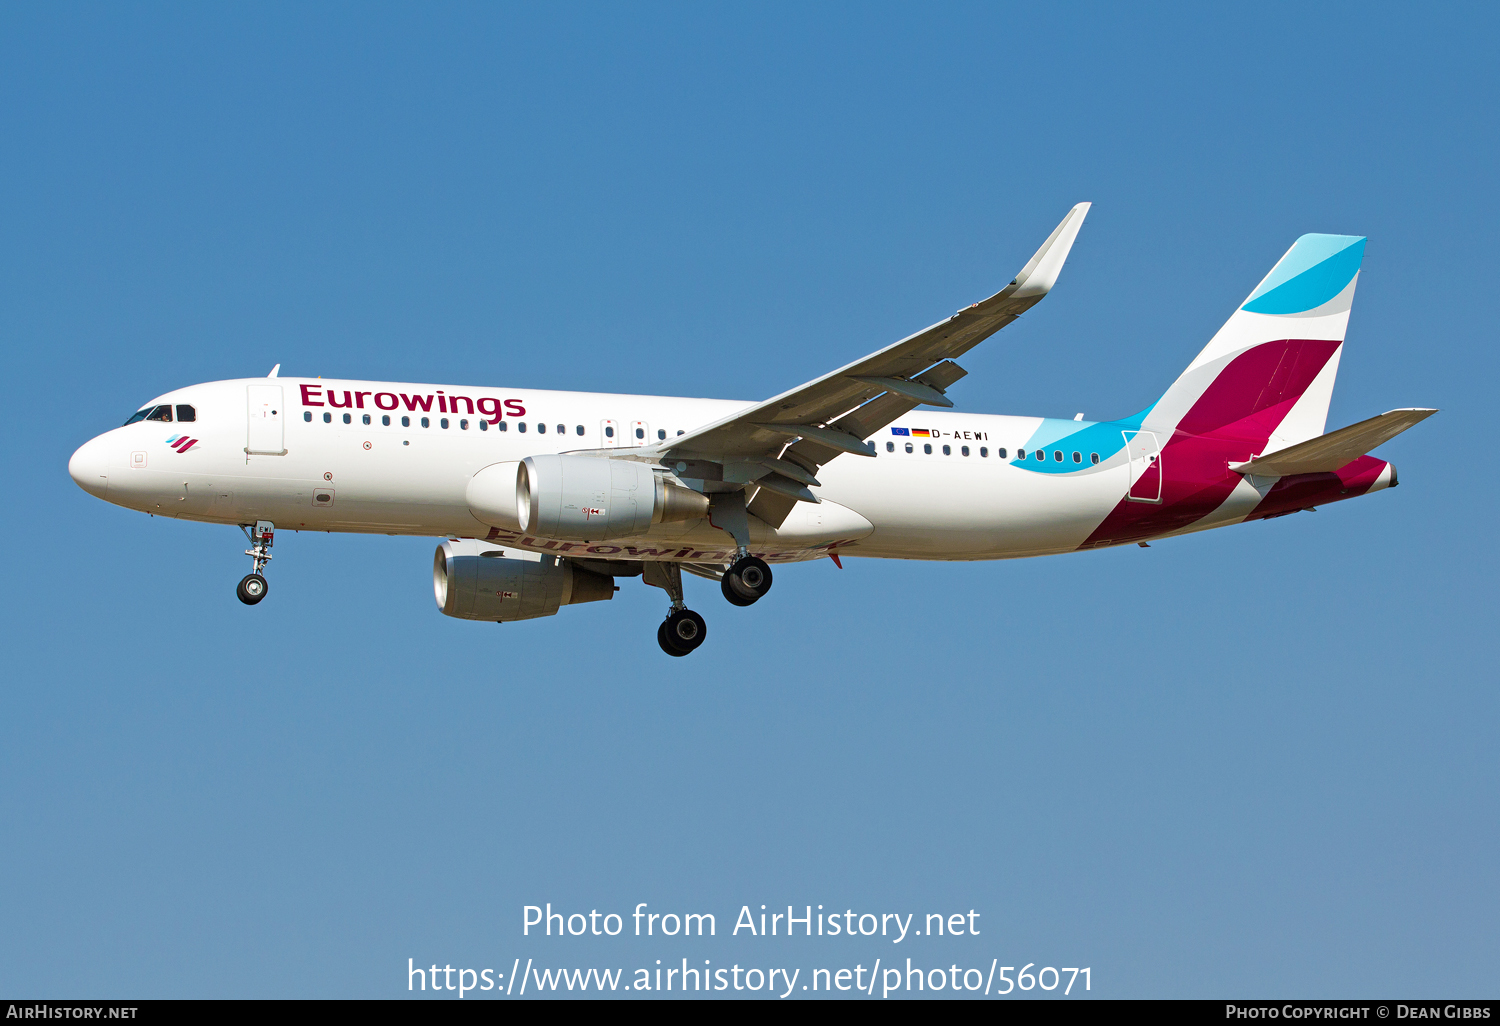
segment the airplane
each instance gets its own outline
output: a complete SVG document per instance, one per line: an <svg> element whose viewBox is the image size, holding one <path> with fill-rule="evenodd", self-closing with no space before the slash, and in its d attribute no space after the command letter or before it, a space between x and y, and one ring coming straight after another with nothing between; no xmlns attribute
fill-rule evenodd
<svg viewBox="0 0 1500 1026"><path fill-rule="evenodd" d="M685 657L707 639L706 621L684 603L683 574L717 581L728 603L746 607L769 593L775 565L849 557L936 560L990 560L1086 551L1277 517L1397 486L1396 469L1368 452L1437 411L1400 408L1326 434L1324 428L1366 239L1313 233L1299 238L1159 399L1133 417L1100 421L958 413L946 392L967 373L955 360L1024 314L1053 288L1090 206L1077 203L1011 282L995 294L905 339L762 402L277 376L195 384L160 395L71 455L68 473L84 491L114 504L155 515L241 527L253 569L237 586L238 599L253 607L269 592L265 573L277 529L441 537L433 569L435 602L446 616L501 623L554 615L565 605L612 599L618 580L635 577L666 592L670 607L656 634L665 654Z"/></svg>

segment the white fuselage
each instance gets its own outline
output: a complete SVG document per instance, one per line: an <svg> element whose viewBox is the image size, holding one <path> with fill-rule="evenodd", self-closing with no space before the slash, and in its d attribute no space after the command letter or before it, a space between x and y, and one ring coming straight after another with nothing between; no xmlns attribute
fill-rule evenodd
<svg viewBox="0 0 1500 1026"><path fill-rule="evenodd" d="M645 445L686 432L750 405L722 400L287 378L233 380L196 385L160 396L155 404L192 404L197 416L191 423L144 421L106 432L80 449L70 470L89 491L118 505L158 515L229 524L271 521L280 529L490 538L515 547L594 558L726 560L736 548L727 534L703 520L658 525L648 536L594 545L498 533L472 516L464 496L473 474L492 464L539 454ZM885 429L872 441L875 457L842 456L819 470L821 504L799 503L778 530L752 520L752 550L771 560L813 559L830 551L872 557L965 560L1004 558L1076 550L1131 486L1128 460L1118 452L1084 474L1037 474L1004 459L1039 433L1043 418L918 411L896 421L896 427L930 432L931 437L898 436ZM270 387L285 408L263 413L278 420L280 452L264 452L279 443L257 439L246 392ZM184 435L198 440L182 453L167 443ZM483 397L484 412L469 409Z"/></svg>

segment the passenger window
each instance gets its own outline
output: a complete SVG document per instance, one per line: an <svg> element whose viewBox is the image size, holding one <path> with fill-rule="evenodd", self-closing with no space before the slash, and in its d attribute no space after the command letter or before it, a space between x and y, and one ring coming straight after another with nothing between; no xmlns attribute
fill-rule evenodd
<svg viewBox="0 0 1500 1026"><path fill-rule="evenodd" d="M949 445L945 445L942 447L943 455L951 455L951 448Z"/></svg>
<svg viewBox="0 0 1500 1026"><path fill-rule="evenodd" d="M1091 462L1096 465L1100 462L1100 458L1098 453L1091 453Z"/></svg>
<svg viewBox="0 0 1500 1026"><path fill-rule="evenodd" d="M406 427L410 427L410 420L409 416L403 415L401 418L401 426Z"/></svg>
<svg viewBox="0 0 1500 1026"><path fill-rule="evenodd" d="M575 431L578 436L583 436L585 432L584 426L580 424L581 425L577 425Z"/></svg>
<svg viewBox="0 0 1500 1026"><path fill-rule="evenodd" d="M1075 464L1078 464L1082 462L1081 452L1076 451L1072 453L1072 459Z"/></svg>
<svg viewBox="0 0 1500 1026"><path fill-rule="evenodd" d="M644 439L645 433L643 428L635 428L635 435L637 439Z"/></svg>
<svg viewBox="0 0 1500 1026"><path fill-rule="evenodd" d="M905 452L910 454L914 452L913 444L909 442L905 444Z"/></svg>
<svg viewBox="0 0 1500 1026"><path fill-rule="evenodd" d="M539 423L537 426L537 433L546 433L546 423ZM524 431L524 424L523 429Z"/></svg>
<svg viewBox="0 0 1500 1026"><path fill-rule="evenodd" d="M309 423L313 420L311 411L304 411L304 421Z"/></svg>
<svg viewBox="0 0 1500 1026"><path fill-rule="evenodd" d="M932 447L930 443L924 443L923 449L925 454L932 454Z"/></svg>
<svg viewBox="0 0 1500 1026"><path fill-rule="evenodd" d="M1026 451L1023 449L1017 449L1017 460L1024 460L1026 457ZM1002 457L1005 450L1001 450Z"/></svg>
<svg viewBox="0 0 1500 1026"><path fill-rule="evenodd" d="M525 422L518 422L518 432L525 433L527 429Z"/></svg>
<svg viewBox="0 0 1500 1026"><path fill-rule="evenodd" d="M180 404L176 406L176 417L178 422L195 422L196 418L194 406L188 405Z"/></svg>
<svg viewBox="0 0 1500 1026"><path fill-rule="evenodd" d="M1046 457L1045 451L1039 449L1033 451L1033 458L1039 461L1045 461Z"/></svg>
<svg viewBox="0 0 1500 1026"><path fill-rule="evenodd" d="M498 431L504 432L508 430L508 422L502 420L497 423L496 427Z"/></svg>
<svg viewBox="0 0 1500 1026"><path fill-rule="evenodd" d="M685 434L686 433L682 430L678 430L676 433L677 436L681 436Z"/></svg>
<svg viewBox="0 0 1500 1026"><path fill-rule="evenodd" d="M362 417L362 423L365 425L370 425L372 422L371 415L365 413Z"/></svg>
<svg viewBox="0 0 1500 1026"><path fill-rule="evenodd" d="M988 457L989 453L987 447L981 447L979 451L981 457Z"/></svg>
<svg viewBox="0 0 1500 1026"><path fill-rule="evenodd" d="M886 446L886 452L895 452L895 446L894 442L887 441Z"/></svg>
<svg viewBox="0 0 1500 1026"><path fill-rule="evenodd" d="M421 427L426 428L430 428L430 419L427 417L420 418L420 423Z"/></svg>
<svg viewBox="0 0 1500 1026"><path fill-rule="evenodd" d="M665 429L659 429L657 434L659 440L664 440L666 437L666 433Z"/></svg>
<svg viewBox="0 0 1500 1026"><path fill-rule="evenodd" d="M390 426L391 422L389 415L382 415L381 421L383 426Z"/></svg>
<svg viewBox="0 0 1500 1026"><path fill-rule="evenodd" d="M1003 447L996 449L997 458L1002 459L1002 460L1007 458L1007 449Z"/></svg>
<svg viewBox="0 0 1500 1026"><path fill-rule="evenodd" d="M614 428L611 426L605 426L605 436L608 438L614 438Z"/></svg>
<svg viewBox="0 0 1500 1026"><path fill-rule="evenodd" d="M351 414L345 412L342 416L343 423L348 424L352 423L352 419Z"/></svg>
<svg viewBox="0 0 1500 1026"><path fill-rule="evenodd" d="M563 424L557 424L556 427L556 433L560 435L566 435L566 426Z"/></svg>
<svg viewBox="0 0 1500 1026"><path fill-rule="evenodd" d="M467 430L469 425L468 419L460 419L459 425L461 430Z"/></svg>
<svg viewBox="0 0 1500 1026"><path fill-rule="evenodd" d="M322 419L324 423L332 423L332 416L330 412L325 412Z"/></svg>
<svg viewBox="0 0 1500 1026"><path fill-rule="evenodd" d="M160 405L152 409L145 419L151 421L172 422L172 411L170 405Z"/></svg>
<svg viewBox="0 0 1500 1026"><path fill-rule="evenodd" d="M961 448L961 455L966 457L970 455L969 447L965 446Z"/></svg>
<svg viewBox="0 0 1500 1026"><path fill-rule="evenodd" d="M487 431L489 428L489 423L487 420L481 419L478 423L479 430L483 431Z"/></svg>
<svg viewBox="0 0 1500 1026"><path fill-rule="evenodd" d="M448 418L441 418L439 422L442 429L449 429L449 422Z"/></svg>
<svg viewBox="0 0 1500 1026"><path fill-rule="evenodd" d="M1054 451L1053 456L1054 460L1058 462L1062 462L1064 458L1062 451Z"/></svg>

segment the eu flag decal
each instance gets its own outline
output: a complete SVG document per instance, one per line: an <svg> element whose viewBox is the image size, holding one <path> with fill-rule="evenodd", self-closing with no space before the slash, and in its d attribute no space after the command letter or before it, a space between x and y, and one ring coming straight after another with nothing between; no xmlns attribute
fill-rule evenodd
<svg viewBox="0 0 1500 1026"><path fill-rule="evenodd" d="M892 427L891 430L892 435L899 436L909 436L909 432L908 429L900 427Z"/></svg>

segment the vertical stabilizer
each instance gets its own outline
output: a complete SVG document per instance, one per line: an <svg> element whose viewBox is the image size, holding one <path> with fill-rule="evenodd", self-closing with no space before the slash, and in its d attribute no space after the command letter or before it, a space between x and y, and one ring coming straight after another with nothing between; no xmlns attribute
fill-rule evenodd
<svg viewBox="0 0 1500 1026"><path fill-rule="evenodd" d="M1167 433L1214 434L1263 440L1267 452L1310 439L1323 432L1366 240L1362 237L1312 234L1300 237L1144 418L1144 428Z"/></svg>

